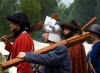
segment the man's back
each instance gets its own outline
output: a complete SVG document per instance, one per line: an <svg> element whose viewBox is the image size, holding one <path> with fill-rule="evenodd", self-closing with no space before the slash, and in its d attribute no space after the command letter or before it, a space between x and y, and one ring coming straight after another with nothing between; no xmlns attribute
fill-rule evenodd
<svg viewBox="0 0 100 73"><path fill-rule="evenodd" d="M10 51L11 52L10 59L16 58L19 52L32 52L30 51L34 50L34 46L33 41L29 35L28 33L23 33L19 35L15 40L13 45L11 45L7 44L5 48L5 49ZM28 73L28 72L32 73L32 70L28 67L30 67L30 63L26 62L24 62L18 65L17 66L17 73ZM8 48L11 46L13 48Z"/></svg>
<svg viewBox="0 0 100 73"><path fill-rule="evenodd" d="M85 50L83 44L80 44L73 46L69 48L68 49L69 52L71 57L72 63L73 69L72 67L72 72L70 73L87 73L87 69L86 58Z"/></svg>
<svg viewBox="0 0 100 73"><path fill-rule="evenodd" d="M26 53L25 61L30 62L37 64L40 64L45 66L45 73L70 73L72 68L72 63L70 57L70 56L66 47L64 46L57 46L54 50L47 52L49 53L42 54L28 53Z"/></svg>

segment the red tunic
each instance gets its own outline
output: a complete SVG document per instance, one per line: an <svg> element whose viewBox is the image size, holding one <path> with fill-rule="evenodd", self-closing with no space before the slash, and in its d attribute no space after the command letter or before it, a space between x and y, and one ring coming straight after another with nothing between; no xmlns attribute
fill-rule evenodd
<svg viewBox="0 0 100 73"><path fill-rule="evenodd" d="M87 73L87 68L86 57L85 50L83 44L80 44L76 45L72 47L68 48L68 50L70 54L72 62L72 72L70 73Z"/></svg>
<svg viewBox="0 0 100 73"><path fill-rule="evenodd" d="M16 58L16 57L19 53L20 52L30 52L34 50L34 44L32 39L28 33L23 33L19 35L14 42L12 46L12 44L8 42L6 46L5 47L6 50L10 52L11 52L10 59ZM33 73L29 66L30 66L30 63L26 62L24 62L18 65L17 66L17 73Z"/></svg>

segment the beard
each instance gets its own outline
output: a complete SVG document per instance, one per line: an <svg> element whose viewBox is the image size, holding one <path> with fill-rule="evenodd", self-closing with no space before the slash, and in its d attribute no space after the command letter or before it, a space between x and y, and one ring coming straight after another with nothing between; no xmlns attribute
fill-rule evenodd
<svg viewBox="0 0 100 73"><path fill-rule="evenodd" d="M67 39L72 37L77 33L75 32L71 32L73 31L70 32L66 35L62 34L65 39Z"/></svg>
<svg viewBox="0 0 100 73"><path fill-rule="evenodd" d="M11 29L12 32L17 32L19 30L15 29Z"/></svg>
<svg viewBox="0 0 100 73"><path fill-rule="evenodd" d="M13 30L14 34L14 36L12 37L17 38L24 30L25 32L25 28L21 28L18 30Z"/></svg>

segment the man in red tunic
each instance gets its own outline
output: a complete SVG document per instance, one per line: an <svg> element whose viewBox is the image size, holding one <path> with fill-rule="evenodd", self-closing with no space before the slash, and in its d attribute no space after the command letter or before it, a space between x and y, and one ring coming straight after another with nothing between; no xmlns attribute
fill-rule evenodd
<svg viewBox="0 0 100 73"><path fill-rule="evenodd" d="M14 41L13 45L9 42L8 41L7 37L5 36L2 37L2 39L4 42L6 46L5 47L6 50L10 52L9 59L8 60L15 58L16 58L16 57L19 53L20 52L30 52L34 50L34 45L33 41L31 37L27 32L26 30L25 32L25 28L28 27L29 29L30 25L30 22L28 18L27 14L26 14L22 12L17 12L19 13L16 13L12 15L9 15L5 18L11 22L10 27L11 31L14 32L14 36L13 36L15 40ZM30 63L26 62L24 62L16 66L17 68L17 73L33 73L31 69L30 68Z"/></svg>
<svg viewBox="0 0 100 73"><path fill-rule="evenodd" d="M72 63L72 72L70 73L87 73L87 68L86 61L86 57L85 50L83 44L79 44L74 46L73 46L69 48L68 49L69 52L71 57ZM69 22L65 22L60 25L62 29L63 29L62 34L65 38L66 39L67 39L76 35L78 34L76 33L81 33L79 24L74 20L73 20Z"/></svg>

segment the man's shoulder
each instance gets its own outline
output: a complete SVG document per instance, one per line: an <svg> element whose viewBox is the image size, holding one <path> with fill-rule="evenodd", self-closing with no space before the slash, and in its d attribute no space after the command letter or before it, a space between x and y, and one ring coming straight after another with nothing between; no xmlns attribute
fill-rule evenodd
<svg viewBox="0 0 100 73"><path fill-rule="evenodd" d="M32 37L28 34L30 33L23 33L19 35L20 39L22 37L23 38L28 37Z"/></svg>
<svg viewBox="0 0 100 73"><path fill-rule="evenodd" d="M93 43L93 47L95 47L100 46L100 41L96 42L94 45Z"/></svg>
<svg viewBox="0 0 100 73"><path fill-rule="evenodd" d="M25 33L21 34L18 36L16 40L28 39L30 39L28 38L32 39L30 35L28 33Z"/></svg>
<svg viewBox="0 0 100 73"><path fill-rule="evenodd" d="M59 45L61 46L56 46L62 48L68 48L64 45Z"/></svg>
<svg viewBox="0 0 100 73"><path fill-rule="evenodd" d="M61 46L58 46L55 48L56 50L65 51L67 50L67 47L63 45L59 45Z"/></svg>

